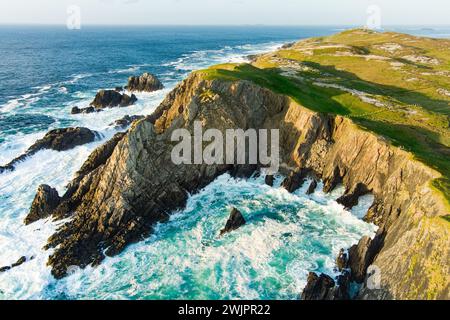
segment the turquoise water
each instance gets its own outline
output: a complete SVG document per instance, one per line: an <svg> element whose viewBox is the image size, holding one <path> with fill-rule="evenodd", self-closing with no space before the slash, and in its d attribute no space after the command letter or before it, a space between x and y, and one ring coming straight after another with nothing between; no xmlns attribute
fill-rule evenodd
<svg viewBox="0 0 450 320"><path fill-rule="evenodd" d="M74 269L70 277L56 282L46 264L49 252L41 249L60 223L44 220L28 226L22 225L38 186L44 183L56 187L62 195L67 184L91 152L117 132L109 123L128 114L150 114L172 88L190 72L217 63L246 61L246 55L270 51L287 42L309 37L331 34L340 31L335 27L155 27L113 28L87 27L77 33L56 27L16 27L0 26L0 35L0 163L4 164L20 154L50 129L66 126L85 126L100 132L102 139L66 152L42 151L18 165L15 171L0 175L0 266L13 264L20 256L35 257L31 261L0 275L0 299L118 299L208 299L236 298L257 299L296 299L303 288L309 271L333 273L334 259L340 248L347 248L358 241L362 235L373 235L376 227L362 222L361 218L373 199L369 196L364 198L360 206L349 212L335 202L342 189L326 196L319 191L309 198L302 189L292 195L278 187L268 188L260 178L247 181L235 180L225 174L200 193L191 197L186 210L176 213L167 224L159 225L151 237L129 248L117 257L109 258L98 268ZM97 90L126 84L128 76L146 72L155 73L167 87L163 91L149 94L138 94L138 103L132 107L111 109L98 114L70 115L72 106L86 107L93 98ZM244 227L221 238L217 234L225 224L231 205L241 210L248 222ZM448 30L429 31L417 28L410 33L444 36L449 34Z"/></svg>
<svg viewBox="0 0 450 320"><path fill-rule="evenodd" d="M362 235L373 236L376 227L361 221L355 212L366 210L370 199L361 203L353 213L346 211L333 200L343 189L326 196L318 190L312 197L304 195L307 184L293 195L280 188L281 176L274 187L265 186L263 177L246 180L235 179L225 174L199 193L189 198L186 209L173 215L170 222L158 225L150 238L129 248L119 256L109 259L101 266L84 270L72 269L73 274L62 281L49 280L37 297L49 299L296 299L305 285L308 271L324 272L334 274L334 260L340 248L345 248L357 243ZM219 237L219 232L227 220L231 207L235 207L242 211L248 223L232 233ZM21 272L17 271L17 277L21 277ZM19 280L13 277L7 280Z"/></svg>

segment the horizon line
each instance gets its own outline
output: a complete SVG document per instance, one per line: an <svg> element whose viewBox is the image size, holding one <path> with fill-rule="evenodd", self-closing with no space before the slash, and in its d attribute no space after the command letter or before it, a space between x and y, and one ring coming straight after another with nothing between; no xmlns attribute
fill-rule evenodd
<svg viewBox="0 0 450 320"><path fill-rule="evenodd" d="M186 26L193 27L337 27L364 28L364 25L354 24L243 24L174 24L113 24L91 23L86 23L81 26L88 26L123 27L186 27ZM63 23L41 23L37 22L29 23L0 23L0 26L59 26L64 27L67 25ZM384 27L450 27L450 24L385 24Z"/></svg>

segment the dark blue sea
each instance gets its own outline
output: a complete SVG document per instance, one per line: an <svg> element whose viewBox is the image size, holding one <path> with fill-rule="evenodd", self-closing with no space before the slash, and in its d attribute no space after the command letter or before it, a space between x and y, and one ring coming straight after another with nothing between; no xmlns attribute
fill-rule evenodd
<svg viewBox="0 0 450 320"><path fill-rule="evenodd" d="M284 43L314 36L324 36L344 30L340 27L91 27L74 30L53 26L0 26L0 165L6 163L23 152L50 129L71 126L85 126L98 131L102 136L98 141L64 152L44 150L18 164L15 171L0 175L0 266L9 265L22 256L35 257L31 261L0 275L0 299L230 299L296 299L304 286L309 270L333 274L334 259L340 248L352 246L363 235L372 235L377 228L359 219L373 200L369 197L350 213L334 201L342 190L330 195L319 193L308 197L302 189L291 195L279 187L267 187L260 179L236 180L226 175L222 176L200 193L190 198L186 209L175 214L167 224L158 226L150 238L129 248L118 257L110 258L97 268L73 269L73 275L56 282L45 263L50 252L41 250L47 239L59 225L47 219L25 227L23 222L38 186L45 183L55 187L61 193L92 150L118 132L110 123L128 114L150 114L174 86L191 72L218 63L246 61L248 55L274 50ZM96 114L70 115L72 106L87 107L99 89L112 88L125 85L129 76L149 71L158 76L165 85L165 89L154 93L139 93L137 104L126 108L115 108ZM230 205L237 205L252 223L225 238L218 239L217 234L227 217ZM450 33L448 29L392 28L398 31L445 38Z"/></svg>

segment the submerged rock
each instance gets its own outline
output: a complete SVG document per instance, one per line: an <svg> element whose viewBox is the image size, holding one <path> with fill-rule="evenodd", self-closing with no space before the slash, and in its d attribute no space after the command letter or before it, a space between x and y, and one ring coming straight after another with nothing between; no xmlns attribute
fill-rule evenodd
<svg viewBox="0 0 450 320"><path fill-rule="evenodd" d="M17 267L28 261L33 259L35 257L30 257L28 260L27 257L23 256L16 261L16 262L9 266L0 267L0 273L2 273L12 269L13 268Z"/></svg>
<svg viewBox="0 0 450 320"><path fill-rule="evenodd" d="M29 213L23 222L27 225L39 220L47 217L51 215L52 213L60 203L61 199L56 189L52 188L47 185L40 185L38 189L37 193L34 199Z"/></svg>
<svg viewBox="0 0 450 320"><path fill-rule="evenodd" d="M136 96L133 93L130 97L126 94L122 94L114 90L100 90L96 95L94 99L90 105L98 109L110 108L115 107L124 107L129 106L134 104L137 100Z"/></svg>
<svg viewBox="0 0 450 320"><path fill-rule="evenodd" d="M45 149L49 149L57 151L66 151L87 143L93 142L99 135L98 133L87 128L79 127L73 128L66 128L51 130L41 139L37 140L26 152L13 160L5 166L1 167L3 170L14 170L14 166L19 162L24 160L28 157L33 155L39 151Z"/></svg>
<svg viewBox="0 0 450 320"><path fill-rule="evenodd" d="M130 91L147 92L151 92L163 89L164 87L160 80L155 76L149 73L145 73L140 76L133 76L128 79L128 83L126 87L126 89Z"/></svg>
<svg viewBox="0 0 450 320"><path fill-rule="evenodd" d="M229 218L226 223L225 228L220 231L221 236L226 233L233 231L239 228L244 225L245 225L246 222L241 212L235 208L234 207L231 211Z"/></svg>

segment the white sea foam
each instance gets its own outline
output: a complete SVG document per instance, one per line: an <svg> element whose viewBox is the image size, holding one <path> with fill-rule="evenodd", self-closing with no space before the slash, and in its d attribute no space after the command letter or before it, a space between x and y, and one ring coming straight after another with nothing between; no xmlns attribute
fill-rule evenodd
<svg viewBox="0 0 450 320"><path fill-rule="evenodd" d="M65 292L71 298L129 299L138 298L208 299L213 298L248 299L275 298L291 299L296 298L304 286L309 271L320 271L334 275L334 259L340 249L355 244L364 233L372 236L377 227L364 223L335 203L321 204L300 193L291 194L279 187L272 188L264 185L262 179L236 180L225 174L199 193L190 197L185 210L173 215L168 223L158 224L153 235L145 241L130 247L118 257L107 259L100 267L81 270L56 284L57 291ZM230 205L240 209L248 222L245 226L222 237L218 235L228 216Z"/></svg>

